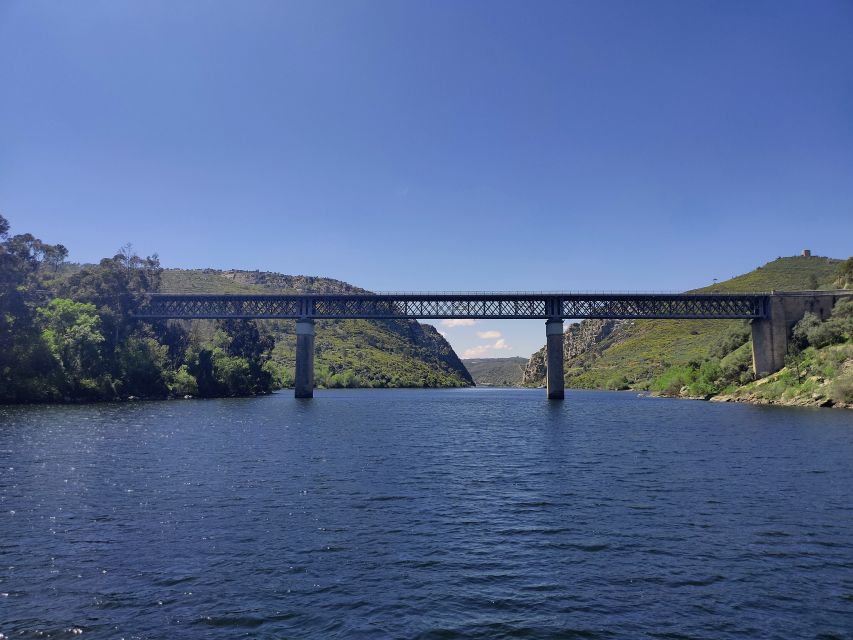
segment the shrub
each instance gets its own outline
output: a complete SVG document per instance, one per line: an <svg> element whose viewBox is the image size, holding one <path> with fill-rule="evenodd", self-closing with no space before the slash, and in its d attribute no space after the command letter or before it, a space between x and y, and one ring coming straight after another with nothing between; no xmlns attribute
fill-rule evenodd
<svg viewBox="0 0 853 640"><path fill-rule="evenodd" d="M171 392L175 395L179 396L192 395L198 395L198 385L195 377L189 371L187 365L182 365L174 374L170 387Z"/></svg>
<svg viewBox="0 0 853 640"><path fill-rule="evenodd" d="M333 375L327 381L326 386L330 388L356 388L364 386L359 378L354 371L348 369Z"/></svg>
<svg viewBox="0 0 853 640"><path fill-rule="evenodd" d="M817 315L811 312L807 312L799 322L794 326L792 333L790 346L795 351L800 351L808 347L811 342L811 333L821 326L821 322Z"/></svg>
<svg viewBox="0 0 853 640"><path fill-rule="evenodd" d="M279 364L271 360L263 363L263 370L272 376L272 387L276 389L289 388L294 385L293 377L291 374L291 368L287 366Z"/></svg>
<svg viewBox="0 0 853 640"><path fill-rule="evenodd" d="M836 278L835 285L840 288L848 288L853 287L853 257L850 257L839 266Z"/></svg>
<svg viewBox="0 0 853 640"><path fill-rule="evenodd" d="M809 312L794 326L790 347L795 352L802 350L809 346L820 348L833 344L843 343L851 339L853 335L853 300L844 299L836 303L830 318L823 322L813 313Z"/></svg>
<svg viewBox="0 0 853 640"><path fill-rule="evenodd" d="M630 389L630 387L627 378L624 376L615 376L607 380L605 384L605 388L609 390L626 390Z"/></svg>
<svg viewBox="0 0 853 640"><path fill-rule="evenodd" d="M719 361L713 360L707 360L701 364L699 371L700 380L707 382L713 382L720 378L721 374L721 370Z"/></svg>
<svg viewBox="0 0 853 640"><path fill-rule="evenodd" d="M836 303L832 312L832 317L839 318L853 318L853 298L843 298Z"/></svg>
<svg viewBox="0 0 853 640"><path fill-rule="evenodd" d="M168 388L164 375L167 370L168 354L168 348L158 342L154 338L142 336L131 336L117 350L118 361L121 373L121 394L148 397L161 397L167 395Z"/></svg>
<svg viewBox="0 0 853 640"><path fill-rule="evenodd" d="M237 356L230 356L215 350L214 355L214 370L217 380L230 396L245 395L256 391L253 386L253 381L250 375L250 369L249 362L244 358Z"/></svg>
<svg viewBox="0 0 853 640"><path fill-rule="evenodd" d="M750 326L745 323L738 323L735 327L730 330L724 335L711 347L711 354L721 359L733 352L744 344L749 340L751 332Z"/></svg>
<svg viewBox="0 0 853 640"><path fill-rule="evenodd" d="M853 373L848 373L838 377L833 383L830 392L830 396L836 403L853 404Z"/></svg>
<svg viewBox="0 0 853 640"><path fill-rule="evenodd" d="M833 344L844 342L844 335L837 323L830 320L810 329L807 334L809 344L817 348L821 348Z"/></svg>
<svg viewBox="0 0 853 640"><path fill-rule="evenodd" d="M747 342L721 360L720 364L721 372L721 381L724 385L738 382L742 384L752 380L753 376L752 369L752 355L751 342ZM746 381L743 380L746 373Z"/></svg>
<svg viewBox="0 0 853 640"><path fill-rule="evenodd" d="M685 367L673 366L652 381L651 386L652 390L656 391L664 395L678 395L683 387L688 386L696 380L697 370L689 366Z"/></svg>

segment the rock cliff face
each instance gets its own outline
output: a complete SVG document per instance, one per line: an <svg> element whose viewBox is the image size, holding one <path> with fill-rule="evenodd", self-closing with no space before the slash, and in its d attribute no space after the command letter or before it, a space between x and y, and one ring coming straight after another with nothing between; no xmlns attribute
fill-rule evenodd
<svg viewBox="0 0 853 640"><path fill-rule="evenodd" d="M421 324L414 320L390 320L373 322L380 323L418 347L417 356L425 362L445 371L451 372L460 378L468 385L475 385L474 380L464 364L447 341L434 326L427 324Z"/></svg>
<svg viewBox="0 0 853 640"><path fill-rule="evenodd" d="M564 349L565 367L570 368L577 365L578 361L599 354L605 349L617 338L621 328L627 323L622 320L586 320L569 325L564 332ZM545 362L545 349L544 347L531 356L525 368L523 376L523 385L543 385L546 373Z"/></svg>

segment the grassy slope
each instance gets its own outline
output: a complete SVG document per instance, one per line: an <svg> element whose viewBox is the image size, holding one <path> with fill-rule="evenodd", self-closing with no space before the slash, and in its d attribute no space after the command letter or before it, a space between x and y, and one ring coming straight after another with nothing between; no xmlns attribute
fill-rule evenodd
<svg viewBox="0 0 853 640"><path fill-rule="evenodd" d="M464 386L472 383L471 378L447 342L430 326L410 321L384 321L344 320L340 321L321 321L317 323L315 366L318 384L361 386ZM336 292L363 291L338 280L257 272L171 269L164 271L161 291L173 293L255 293ZM274 361L282 367L285 380L292 380L295 361L295 324L291 321L262 321L261 325L273 334L276 340L273 356Z"/></svg>
<svg viewBox="0 0 853 640"><path fill-rule="evenodd" d="M462 361L478 385L503 386L517 386L521 384L523 372L527 359L520 357L513 357L509 358L494 358L466 359Z"/></svg>
<svg viewBox="0 0 853 640"><path fill-rule="evenodd" d="M740 321L697 320L693 321L659 320L635 321L624 329L620 337L598 357L580 357L567 364L566 381L570 387L605 388L611 380L623 378L633 387L641 388L670 365L702 360L708 356L712 347ZM695 292L736 292L800 290L813 288L816 283L819 288L830 288L840 260L821 257L787 257L778 259L753 271L713 285L695 290Z"/></svg>

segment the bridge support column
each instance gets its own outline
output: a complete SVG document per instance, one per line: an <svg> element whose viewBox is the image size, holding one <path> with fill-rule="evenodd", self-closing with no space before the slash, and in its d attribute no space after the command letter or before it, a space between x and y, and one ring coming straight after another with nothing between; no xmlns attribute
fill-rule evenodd
<svg viewBox="0 0 853 640"><path fill-rule="evenodd" d="M787 351L788 328L780 298L770 297L767 302L767 317L763 319L755 319L751 321L753 370L756 377L763 377L775 372L784 367L784 361Z"/></svg>
<svg viewBox="0 0 853 640"><path fill-rule="evenodd" d="M564 400L564 352L563 345L564 341L563 322L561 318L546 320L546 364L547 394L549 400Z"/></svg>
<svg viewBox="0 0 853 640"><path fill-rule="evenodd" d="M310 319L299 319L296 323L296 354L295 377L295 398L313 398L314 386L314 348L315 336L314 321Z"/></svg>

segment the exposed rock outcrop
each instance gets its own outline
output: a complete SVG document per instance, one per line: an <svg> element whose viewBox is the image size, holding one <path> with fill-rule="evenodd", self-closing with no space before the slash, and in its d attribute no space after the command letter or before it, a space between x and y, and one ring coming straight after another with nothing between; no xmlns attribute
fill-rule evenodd
<svg viewBox="0 0 853 640"><path fill-rule="evenodd" d="M564 349L565 367L570 368L577 365L579 360L587 358L591 355L597 355L611 344L627 321L621 320L585 320L579 323L574 323L565 328L564 339ZM544 347L531 356L525 368L523 376L523 385L544 385L545 373L545 349Z"/></svg>

